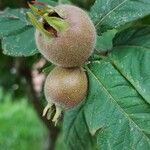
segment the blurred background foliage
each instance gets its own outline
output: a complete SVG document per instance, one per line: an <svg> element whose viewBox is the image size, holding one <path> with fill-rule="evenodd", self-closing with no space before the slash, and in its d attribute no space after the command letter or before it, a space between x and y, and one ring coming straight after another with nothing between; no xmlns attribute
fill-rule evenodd
<svg viewBox="0 0 150 150"><path fill-rule="evenodd" d="M27 103L26 99L19 99L19 101L14 102L12 99L11 95L9 93L4 95L3 96L1 91L0 96L3 101L3 103L1 100L0 107L0 148L4 150L39 150L46 149L47 144L44 137L48 136L47 133L46 129L43 125L41 121L40 121L32 107L32 106Z"/></svg>
<svg viewBox="0 0 150 150"><path fill-rule="evenodd" d="M45 105L44 102L45 102L44 97L42 93L42 89L44 77L42 75L42 70L47 64L46 60L41 59L41 55L39 54L34 55L27 58L19 57L16 58L4 55L2 51L1 41L0 44L0 149L5 150L42 150L55 149L55 142L59 133L59 128L54 127L50 122L40 116ZM7 7L15 9L18 8L28 8L27 2L31 0L0 0L0 11L2 12ZM71 0L71 2L85 9L89 10L91 5L93 4L95 0L85 0L81 1L77 0ZM61 135L58 141L56 149L62 149L62 146ZM64 3L71 3L67 0L61 0L59 2ZM42 2L49 2L50 0L39 0ZM52 4L59 1L55 0L51 0ZM32 81L34 77L37 78L33 84ZM42 83L38 83L40 79Z"/></svg>
<svg viewBox="0 0 150 150"><path fill-rule="evenodd" d="M26 0L0 0L0 9L4 9L6 7L17 8L27 6L26 4Z"/></svg>

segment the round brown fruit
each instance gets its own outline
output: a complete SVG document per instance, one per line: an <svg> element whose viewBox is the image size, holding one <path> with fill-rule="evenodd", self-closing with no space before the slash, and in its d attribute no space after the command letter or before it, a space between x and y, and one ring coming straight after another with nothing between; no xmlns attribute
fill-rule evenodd
<svg viewBox="0 0 150 150"><path fill-rule="evenodd" d="M39 50L44 56L46 59L59 66L66 67L73 67L80 66L88 59L92 52L93 52L96 40L96 33L95 28L91 20L85 11L75 6L69 5L60 5L54 8L63 14L65 14L64 21L66 21L69 25L65 32L56 31L58 32L53 32L56 36L49 38L45 38L37 29L35 35L36 39L36 43Z"/></svg>
<svg viewBox="0 0 150 150"><path fill-rule="evenodd" d="M59 67L57 67L53 69L47 77L44 88L45 96L49 104L54 104L59 107L64 108L71 108L75 106L81 102L84 98L86 96L87 88L87 78L85 73L82 68L73 68L67 69Z"/></svg>

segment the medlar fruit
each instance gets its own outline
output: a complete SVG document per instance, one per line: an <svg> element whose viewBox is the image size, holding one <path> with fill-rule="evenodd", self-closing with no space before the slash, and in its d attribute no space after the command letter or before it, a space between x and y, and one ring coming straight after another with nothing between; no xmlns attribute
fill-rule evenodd
<svg viewBox="0 0 150 150"><path fill-rule="evenodd" d="M75 68L67 69L59 67L56 67L55 69L51 71L49 75L47 77L44 88L45 96L48 102L53 103L54 103L59 106L66 108L70 108L75 106L80 102L82 101L86 94L87 88L87 78L85 73L82 68Z"/></svg>
<svg viewBox="0 0 150 150"><path fill-rule="evenodd" d="M95 45L96 39L96 33L95 28L91 20L87 14L81 9L75 6L69 5L59 5L55 7L55 14L49 14L49 18L54 16L60 18L68 24L68 27L63 31L59 31L50 26L44 19L41 20L45 29L50 32L54 35L53 37L45 38L45 36L37 29L35 34L36 44L39 50L44 56L46 59L59 66L64 67L72 67L81 66L89 57L93 51Z"/></svg>
<svg viewBox="0 0 150 150"><path fill-rule="evenodd" d="M48 102L48 105L44 111L44 116L48 110L49 109L55 104L56 108L56 114L53 120L55 122L57 121L60 111L61 111L60 108L66 109L71 108L77 105L83 100L86 95L88 83L86 75L82 68L70 68L68 69L66 68L57 67L53 69L47 77L45 83L44 90L45 96Z"/></svg>

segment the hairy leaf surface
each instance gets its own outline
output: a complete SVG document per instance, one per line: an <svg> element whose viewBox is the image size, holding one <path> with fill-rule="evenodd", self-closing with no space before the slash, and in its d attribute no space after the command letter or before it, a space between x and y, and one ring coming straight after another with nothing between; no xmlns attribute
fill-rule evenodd
<svg viewBox="0 0 150 150"><path fill-rule="evenodd" d="M98 34L100 34L105 31L109 29L116 28L126 24L127 23L138 19L148 15L150 14L150 1L148 0L96 0L96 1L91 10L91 16L94 22L98 32Z"/></svg>

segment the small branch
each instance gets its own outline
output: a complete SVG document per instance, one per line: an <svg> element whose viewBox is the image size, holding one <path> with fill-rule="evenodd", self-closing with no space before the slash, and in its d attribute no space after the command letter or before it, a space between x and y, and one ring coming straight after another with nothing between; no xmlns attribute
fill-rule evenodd
<svg viewBox="0 0 150 150"><path fill-rule="evenodd" d="M50 144L50 150L54 150L56 140L59 133L59 129L53 125L52 121L48 120L44 117L42 117L43 110L44 108L40 101L39 97L38 97L33 85L32 80L31 69L27 66L25 65L24 61L21 60L21 62L19 62L20 66L19 69L19 73L26 79L27 83L27 90L29 98L29 99L32 103L37 113L37 114L44 124L45 124L49 131L51 143Z"/></svg>

